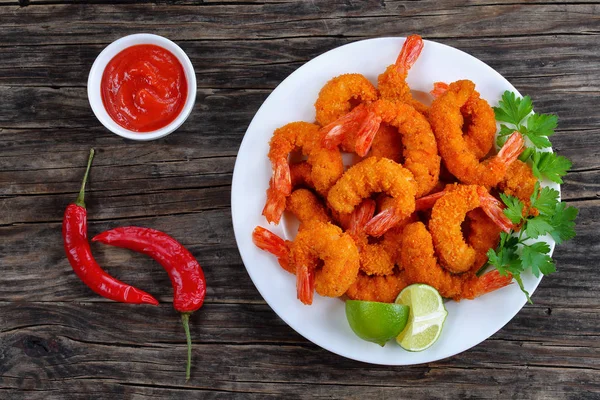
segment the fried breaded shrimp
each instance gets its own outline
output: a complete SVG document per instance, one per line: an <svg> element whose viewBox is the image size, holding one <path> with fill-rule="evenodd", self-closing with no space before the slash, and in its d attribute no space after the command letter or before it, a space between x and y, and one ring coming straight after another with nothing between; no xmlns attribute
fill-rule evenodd
<svg viewBox="0 0 600 400"><path fill-rule="evenodd" d="M497 202L483 187L472 185L455 185L453 189L448 191L437 201L433 207L429 224L429 228L440 264L446 269L455 273L462 273L472 269L477 257L477 252L471 245L466 243L461 229L461 225L465 219L466 213L479 207L486 209L498 207ZM493 215L503 214L501 210L495 211Z"/></svg>
<svg viewBox="0 0 600 400"><path fill-rule="evenodd" d="M402 272L396 268L391 274L383 276L370 276L360 271L354 283L347 290L346 295L351 299L358 300L384 302L387 303L393 303L398 295L407 285Z"/></svg>
<svg viewBox="0 0 600 400"><path fill-rule="evenodd" d="M366 154L380 129L381 123L384 122L397 129L403 148L402 153L404 160L404 166L412 172L417 183L417 198L429 192L435 186L439 177L441 159L438 154L436 139L426 118L409 104L393 102L386 100L378 100L368 107L368 113L363 122L363 126L355 136L355 152L360 155Z"/></svg>
<svg viewBox="0 0 600 400"><path fill-rule="evenodd" d="M390 229L384 234L383 239L381 243L386 251L390 256L395 265L400 265L400 256L402 249L401 244L402 237L404 233L404 228L409 224L417 221L418 219L416 213L414 213L403 219Z"/></svg>
<svg viewBox="0 0 600 400"><path fill-rule="evenodd" d="M487 250L496 248L499 242L501 230L493 220L489 218L480 207L471 211L467 215L467 232L466 236L468 244L474 249L476 254L474 262L469 272L475 273L488 262Z"/></svg>
<svg viewBox="0 0 600 400"><path fill-rule="evenodd" d="M513 276L503 276L496 270L491 271L479 277L473 274L467 273L459 275L455 275L442 268L437 262L434 251L433 240L423 223L415 222L405 227L402 243L401 264L407 284L422 283L432 286L438 290L441 296L453 299L457 301L461 299L472 299L482 295L506 286L510 284Z"/></svg>
<svg viewBox="0 0 600 400"><path fill-rule="evenodd" d="M292 188L305 187L310 189L314 189L314 183L312 179L312 169L310 165L305 161L301 161L301 162L290 164L290 172L291 184Z"/></svg>
<svg viewBox="0 0 600 400"><path fill-rule="evenodd" d="M302 152L308 158L306 162L311 166L311 178L316 190L322 194L326 194L329 189L339 178L344 171L341 155L338 150L329 150L321 147L321 137L318 132L319 126L305 122L293 122L275 130L270 143L270 150L268 155L273 167L273 174L267 194L267 201L263 213L269 222L279 223L283 211L282 204L282 196L287 197L291 192L291 176L288 155L298 147Z"/></svg>
<svg viewBox="0 0 600 400"><path fill-rule="evenodd" d="M503 212L504 206L502 202L490 195L484 187L479 187L478 190L480 197L482 209L495 224L504 231L508 233L514 226L507 216ZM437 201L447 193L455 190L463 185L456 183L450 183L445 185L444 189L426 196L417 199L415 209L419 211L431 209Z"/></svg>
<svg viewBox="0 0 600 400"><path fill-rule="evenodd" d="M461 113L464 119L462 130L464 134L463 136L467 149L473 153L476 158L480 159L486 156L490 151L494 144L496 129L496 123L494 111L487 101L481 98L479 93L474 90L466 102L461 108ZM441 82L436 82L433 89L430 93L435 97L441 96L448 88L448 84Z"/></svg>
<svg viewBox="0 0 600 400"><path fill-rule="evenodd" d="M424 46L422 38L418 35L409 35L406 39L399 55L395 63L389 66L384 73L380 74L378 78L378 88L381 98L396 102L406 103L411 105L421 113L426 112L427 107L413 98L409 87L406 81L409 70L417 60Z"/></svg>
<svg viewBox="0 0 600 400"><path fill-rule="evenodd" d="M482 208L477 208L467 213L467 231L465 235L467 243L475 250L475 259L470 271L476 272L488 261L487 252L490 248L496 248L502 229L497 222L490 218ZM447 185L446 189L416 200L416 211L432 209L435 203L447 193L459 187L458 185ZM498 204L491 206L495 208ZM506 221L499 224L503 225Z"/></svg>
<svg viewBox="0 0 600 400"><path fill-rule="evenodd" d="M391 274L395 266L394 262L391 255L384 246L383 243L370 243L368 235L364 231L364 227L373 216L375 212L376 202L371 199L364 199L354 210L351 214L347 231L353 238L359 250L360 256L360 270L369 275L386 275Z"/></svg>
<svg viewBox="0 0 600 400"><path fill-rule="evenodd" d="M294 215L300 221L299 230L303 230L310 221L315 220L322 222L329 222L330 219L322 202L310 190L304 189L297 189L286 199L284 199L285 209ZM290 247L292 242L281 238L267 229L257 226L254 230L252 235L253 241L257 247L276 256L280 265L287 271L291 273L296 273L295 267L289 263L289 257Z"/></svg>
<svg viewBox="0 0 600 400"><path fill-rule="evenodd" d="M329 222L330 218L327 213L326 209L321 200L313 193L307 189L300 188L295 190L287 199L286 206L286 210L293 214L297 218L300 223L299 230L304 229L307 223L313 220L316 220L322 222Z"/></svg>
<svg viewBox="0 0 600 400"><path fill-rule="evenodd" d="M534 175L531 167L527 164L519 160L516 160L510 165L504 178L498 185L498 189L508 195L516 197L524 203L526 210L530 208L531 203L530 199L533 194L535 189L535 185L538 180ZM535 215L537 215L537 210L530 210Z"/></svg>
<svg viewBox="0 0 600 400"><path fill-rule="evenodd" d="M441 159L438 154L436 139L426 118L410 105L401 103L395 103L385 100L379 100L372 105L372 109L382 121L396 128L401 135L403 147L404 167L413 173L417 185L416 196L420 197L432 190L439 178Z"/></svg>
<svg viewBox="0 0 600 400"><path fill-rule="evenodd" d="M403 160L402 155L403 148L401 138L397 128L391 126L383 122L379 127L379 128L374 138L371 146L369 156L388 158L400 164Z"/></svg>
<svg viewBox="0 0 600 400"><path fill-rule="evenodd" d="M333 224L316 221L310 221L304 230L299 231L291 246L290 253L290 258L296 269L298 298L305 304L312 304L314 289L322 296L335 297L341 296L356 279L359 268L359 255L357 247L352 237ZM319 267L320 259L323 267Z"/></svg>
<svg viewBox="0 0 600 400"><path fill-rule="evenodd" d="M351 213L354 209L364 198L368 198L372 193L384 192L394 199L394 206L383 211L370 220L365 227L365 231L372 236L380 236L402 219L414 212L415 204L416 183L411 172L393 161L385 158L370 157L356 164L347 170L331 189L327 197L328 203L335 211L342 213Z"/></svg>
<svg viewBox="0 0 600 400"><path fill-rule="evenodd" d="M368 152L379 127L380 119L377 119L374 111L367 111L365 104L361 104L349 113L340 114L336 121L331 121L321 130L325 134L324 147L333 148L341 143L345 151L354 152L363 158ZM413 98L409 87L406 82L408 71L416 61L423 47L423 42L420 36L412 35L407 38L395 63L387 68L378 78L378 89L380 97L390 101L410 104L420 112L426 112L427 107ZM368 103L377 99L377 95L364 102Z"/></svg>
<svg viewBox="0 0 600 400"><path fill-rule="evenodd" d="M377 90L374 86L364 75L354 73L340 75L329 80L320 91L319 95L315 104L316 114L316 120L321 126L325 126L331 123L350 112L353 107L362 102L367 102L376 100L378 96Z"/></svg>
<svg viewBox="0 0 600 400"><path fill-rule="evenodd" d="M461 108L467 101L474 90L474 84L466 79L450 84L448 90L433 102L428 113L430 123L437 141L439 152L448 170L462 182L470 184L479 184L489 187L494 187L503 179L508 167L519 156L524 144L524 140L518 132L512 134L498 154L482 162L468 149L463 136L462 128L463 118L461 112Z"/></svg>
<svg viewBox="0 0 600 400"><path fill-rule="evenodd" d="M360 270L365 274L371 276L385 276L391 274L395 266L392 256L387 250L382 243L377 243L362 245L363 246L357 244L360 249Z"/></svg>
<svg viewBox="0 0 600 400"><path fill-rule="evenodd" d="M252 235L253 243L259 248L272 254L277 257L280 266L289 272L295 274L295 267L290 264L289 256L291 241L285 240L268 230L259 226L257 226L253 231Z"/></svg>
<svg viewBox="0 0 600 400"><path fill-rule="evenodd" d="M401 239L404 228L407 224L416 221L415 213L401 221L385 233L380 243L368 245L371 253L361 252L361 265L358 277L354 284L350 287L346 293L351 299L387 302L393 302L399 293L407 285L396 265L400 262L399 256L401 251ZM360 225L365 223L368 216L373 214L373 210L367 207L368 211L363 213L363 217L358 219L356 231L362 232ZM386 200L394 200L387 197L381 202L385 210ZM364 201L357 209L361 208L362 204L373 201L369 199ZM362 247L359 243L359 252Z"/></svg>

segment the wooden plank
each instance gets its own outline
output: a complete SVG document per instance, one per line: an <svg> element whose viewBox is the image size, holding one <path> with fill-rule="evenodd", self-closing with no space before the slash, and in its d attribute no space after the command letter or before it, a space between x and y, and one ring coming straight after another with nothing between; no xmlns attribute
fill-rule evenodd
<svg viewBox="0 0 600 400"><path fill-rule="evenodd" d="M580 379L575 373L579 370L572 371L556 369L550 372L546 369L529 368L519 370L519 373L530 378L534 382L529 382L525 379L509 380L509 372L502 370L485 370L487 379L480 384L458 382L451 384L445 380L461 378L474 371L461 369L446 369L442 375L428 370L417 371L413 374L437 376L438 382L431 379L411 379L408 385L400 384L394 387L386 386L380 387L369 383L363 384L352 383L347 385L320 385L316 382L308 383L298 383L268 382L261 383L247 382L230 382L226 385L219 383L219 389L207 389L207 386L179 386L171 384L163 385L152 383L132 383L90 378L64 381L60 387L57 383L50 381L48 386L53 388L42 392L34 390L23 392L7 389L6 394L16 395L15 399L87 399L92 391L97 399L114 399L115 395L133 399L163 398L168 399L180 399L184 397L197 396L206 399L219 399L227 397L257 399L290 397L300 399L327 398L345 398L349 399L376 398L388 399L409 397L441 400L449 398L462 398L495 399L502 398L567 400L575 398L598 399L598 392L592 385L582 386L578 384L593 379L593 373L583 373ZM391 369L405 378L407 368L402 369L403 373L398 369ZM546 373L547 379L540 378ZM273 368L282 368L278 364ZM503 382L502 387L496 382ZM356 373L354 369L349 373Z"/></svg>
<svg viewBox="0 0 600 400"><path fill-rule="evenodd" d="M502 1L494 0L466 0L459 5L464 8L497 5L534 4L542 4L547 3L547 0L517 0L513 1L507 0ZM214 4L235 6L242 2L239 0L161 0L159 3L174 6L181 6L183 5L200 7ZM75 3L86 4L93 4L99 2L96 0L28 0L26 5L35 6L49 4L71 4ZM156 4L156 0L103 0L102 4L143 4L145 3ZM250 4L288 3L293 3L295 0L244 0L243 3ZM557 1L553 4L597 4L598 0L574 0L572 1ZM395 0L390 0L385 3L392 4L397 3L401 6L406 2ZM0 2L11 3L17 3L17 0L0 0ZM316 4L320 4L317 0Z"/></svg>
<svg viewBox="0 0 600 400"><path fill-rule="evenodd" d="M102 148L96 159L96 163L93 167L92 191L105 192L111 196L133 195L140 192L153 193L157 191L192 188L206 188L230 185L235 156L203 157L201 149L193 157L189 156L167 160L153 159L151 152L158 146L154 146L128 149L121 146L112 146L109 150ZM42 195L63 194L77 189L86 165L80 165L80 176L77 176L77 168L73 162L67 162L69 166L51 167L48 162L43 169L37 169L35 165L30 165L27 170L4 171L0 173L0 181L3 185L0 191L0 195L16 196L29 194ZM63 157L73 156L73 161L81 160L87 153L86 148L78 152L62 153ZM140 154L142 159L126 157ZM103 160L103 155L111 158ZM57 163L60 155L56 154ZM182 148L180 154L186 150Z"/></svg>
<svg viewBox="0 0 600 400"><path fill-rule="evenodd" d="M96 126L101 126L95 117L89 105L86 88L60 88L56 89L32 87L12 87L0 86L0 96L4 96L5 101L0 106L0 128L84 128ZM237 132L245 130L249 121L269 92L262 90L227 90L198 89L194 109L184 125L177 131L185 133L201 133L208 136L225 132L225 127L220 124L225 121L235 125Z"/></svg>
<svg viewBox="0 0 600 400"><path fill-rule="evenodd" d="M598 169L584 170L580 172L573 172L568 174L564 179L565 184L561 188L563 199L568 200L574 198L598 198L598 194L599 176Z"/></svg>
<svg viewBox="0 0 600 400"><path fill-rule="evenodd" d="M207 121L202 128L190 126L186 123L174 133L164 138L150 142L136 142L124 139L108 131L98 123L89 128L32 129L18 130L5 129L0 131L0 145L3 149L0 155L0 165L3 171L26 171L50 169L78 169L85 165L90 147L95 147L97 152L94 163L94 168L148 165L161 163L200 162L204 159L221 157L230 158L235 156L248 123L239 121L240 116L231 115L232 125L215 126L214 118L203 114L199 120ZM17 183L8 176L1 175L3 183ZM221 118L229 112L225 109L217 113ZM76 171L71 171L73 180L78 180ZM224 124L230 119L224 118Z"/></svg>
<svg viewBox="0 0 600 400"><path fill-rule="evenodd" d="M573 34L585 35L598 33L597 22L594 16L598 13L599 4L573 4L531 3L476 6L464 10L460 4L441 6L434 1L401 3L397 2L382 3L373 1L366 3L334 1L260 3L256 4L239 3L233 7L219 3L203 5L201 13L196 6L138 5L98 5L94 4L52 5L19 8L1 7L0 14L3 23L0 27L0 36L6 38L4 45L27 44L84 43L105 43L127 34L142 32L153 32L176 41L206 39L261 39L273 37L343 36L354 37L397 35L406 32L418 32L429 38L468 37L496 37L515 36L515 29L506 30L506 26L519 27L518 36ZM14 29L20 29L21 35L11 35Z"/></svg>
<svg viewBox="0 0 600 400"><path fill-rule="evenodd" d="M95 380L178 390L195 388L240 393L291 395L306 386L306 396L322 394L324 385L328 396L343 396L354 392L367 396L376 393L391 395L434 395L442 390L444 394L453 393L459 398L468 393L472 396L487 398L521 393L542 394L556 398L576 393L598 393L597 367L593 362L598 353L597 334L588 337L583 346L562 345L550 346L534 341L511 341L491 339L458 357L421 366L405 367L374 366L342 358L312 345L273 344L254 341L246 344L211 342L202 337L202 331L212 329L199 323L194 325L194 334L200 333L194 344L193 380L186 385L183 378L184 340L173 339L182 335L176 317L162 318L154 321L168 321L171 337L164 343L154 330L163 323L156 322L138 335L124 328L110 331L105 321L87 320L71 315L66 319L67 325L80 320L80 328L67 328L55 319L49 324L19 328L0 334L3 361L2 366L3 388L20 388L51 391L64 389L64 383L93 384ZM95 329L106 330L111 338L106 342L94 336ZM475 366L480 374L475 374L466 366ZM126 334L126 342L119 339L122 333ZM18 361L27 356L28 364ZM494 378L481 380L482 374Z"/></svg>
<svg viewBox="0 0 600 400"><path fill-rule="evenodd" d="M566 36L542 36L533 41L526 37L515 37L480 39L441 38L440 42L458 48L489 64L511 81L521 78L524 83L531 81L536 92L543 92L552 88L570 87L574 90L599 90L600 55L594 50L600 41L597 35ZM354 38L318 37L310 40L303 38L281 39L277 38L254 41L224 40L194 40L179 43L189 56L196 69L199 87L208 88L273 88L300 65L326 51L355 40ZM101 44L45 45L42 52L39 45L0 47L0 84L8 85L15 82L28 86L85 86L90 68L95 58L108 42Z"/></svg>

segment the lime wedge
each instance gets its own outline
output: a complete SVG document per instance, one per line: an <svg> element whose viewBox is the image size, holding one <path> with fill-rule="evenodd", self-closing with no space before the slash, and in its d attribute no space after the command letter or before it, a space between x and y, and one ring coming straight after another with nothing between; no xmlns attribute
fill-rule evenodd
<svg viewBox="0 0 600 400"><path fill-rule="evenodd" d="M415 352L425 350L435 343L440 336L447 313L442 298L436 289L426 284L413 284L402 290L395 302L410 307L410 312L407 327L395 338L399 345L406 350Z"/></svg>
<svg viewBox="0 0 600 400"><path fill-rule="evenodd" d="M364 340L376 343L383 347L387 341L396 337L405 328L409 314L409 308L405 305L389 303L353 300L347 300L345 304L346 315L350 326L356 335Z"/></svg>

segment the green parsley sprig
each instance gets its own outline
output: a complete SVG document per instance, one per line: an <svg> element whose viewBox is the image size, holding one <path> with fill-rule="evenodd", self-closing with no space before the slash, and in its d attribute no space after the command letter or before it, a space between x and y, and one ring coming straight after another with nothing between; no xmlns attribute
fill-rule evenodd
<svg viewBox="0 0 600 400"><path fill-rule="evenodd" d="M557 183L563 183L562 178L573 165L567 158L548 151L551 146L549 137L554 135L558 120L557 116L552 114L533 114L533 105L530 97L526 96L522 98L516 96L513 92L505 91L498 107L494 107L496 120L506 123L501 125L497 140L498 146L502 146L510 135L517 129L527 140L529 145L519 158L524 162L531 159L533 172L538 179L546 178Z"/></svg>
<svg viewBox="0 0 600 400"><path fill-rule="evenodd" d="M547 187L541 188L538 182L530 199L531 204L528 208L516 197L500 194L501 198L506 206L504 213L515 225L520 227L519 232L501 233L500 244L496 250L490 249L487 253L489 264L493 265L503 275L511 273L530 302L531 300L529 294L525 289L520 275L530 268L533 274L538 277L542 274L547 275L556 271L555 265L549 254L550 246L544 242L533 242L529 239L536 239L544 235L549 235L559 244L575 236L574 221L578 213L576 208L568 206L564 202L558 201L559 193L554 189ZM540 214L535 216L531 215L531 209L536 208Z"/></svg>
<svg viewBox="0 0 600 400"><path fill-rule="evenodd" d="M530 302L530 296L524 287L520 274L530 269L537 278L542 274L547 275L556 271L556 267L550 255L550 246L545 242L533 240L545 235L551 236L559 244L575 236L574 222L579 210L560 201L558 191L547 187L541 188L538 182L527 206L516 197L499 194L506 207L504 214L519 228L518 232L501 233L500 244L496 250L491 249L487 252L488 262L504 275L511 273ZM550 152L551 143L548 137L554 135L558 120L557 116L550 114L533 114L533 106L530 96L520 97L509 91L505 91L498 107L494 107L496 120L503 122L497 140L499 146L503 145L510 134L517 130L527 139L528 146L519 158L524 162L531 160L533 174L539 179L546 178L557 183L563 183L562 178L572 166L571 162L566 158ZM535 209L538 213L531 213Z"/></svg>

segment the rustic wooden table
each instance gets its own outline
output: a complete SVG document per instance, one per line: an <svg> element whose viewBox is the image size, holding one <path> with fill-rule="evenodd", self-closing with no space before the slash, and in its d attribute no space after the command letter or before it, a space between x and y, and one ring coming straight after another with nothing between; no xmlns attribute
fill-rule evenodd
<svg viewBox="0 0 600 400"><path fill-rule="evenodd" d="M0 0L0 398L5 399L292 397L401 398L510 398L563 399L600 398L600 270L597 266L599 206L600 95L600 3L593 1L279 1L132 1L124 0L96 1ZM556 113L561 117L554 148L575 163L563 186L563 199L580 209L576 238L554 252L559 272L543 280L532 300L509 324L479 346L446 360L412 367L392 367L363 364L334 355L305 340L278 318L257 292L244 268L234 240L230 211L231 176L238 148L251 118L275 86L305 62L332 48L361 39L412 34L460 48L495 68L523 93L531 95L538 111ZM147 143L127 141L105 130L91 112L86 95L87 74L97 54L109 43L125 34L151 32L173 39L188 53L196 69L199 90L195 108L187 122L168 138ZM108 272L158 296L160 307L126 305L103 300L78 280L65 258L61 237L61 218L66 205L75 199L90 146L98 150L88 190L91 235L119 225L134 224L165 230L183 242L204 266L209 288L204 308L191 318L194 344L192 381L184 382L185 340L178 316L171 306L172 293L167 275L156 263L124 250L93 244L94 254Z"/></svg>

